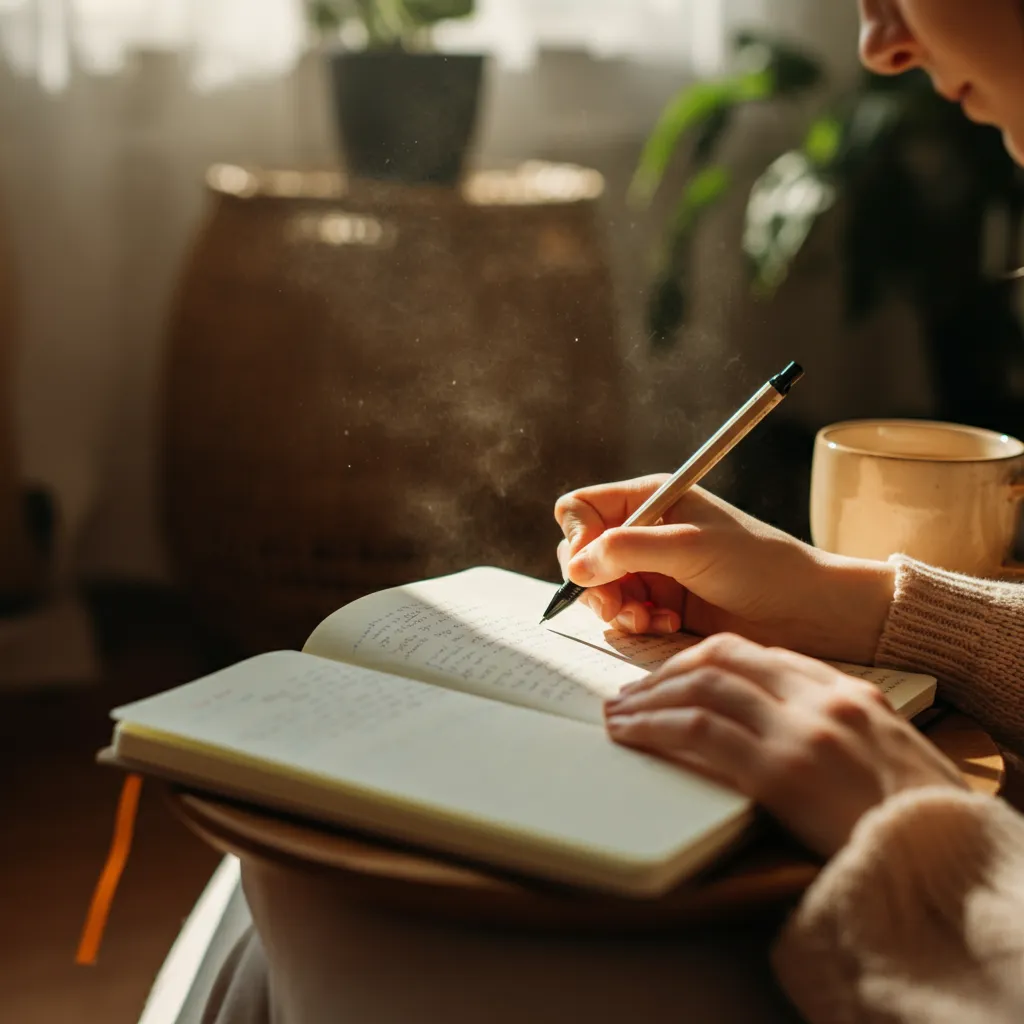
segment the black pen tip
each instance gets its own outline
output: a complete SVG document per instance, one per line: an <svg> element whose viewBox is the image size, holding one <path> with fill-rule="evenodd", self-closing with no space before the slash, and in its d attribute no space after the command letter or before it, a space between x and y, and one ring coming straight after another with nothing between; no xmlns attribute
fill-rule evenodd
<svg viewBox="0 0 1024 1024"><path fill-rule="evenodd" d="M542 617L541 623L548 621L569 607L586 589L566 580L552 598Z"/></svg>

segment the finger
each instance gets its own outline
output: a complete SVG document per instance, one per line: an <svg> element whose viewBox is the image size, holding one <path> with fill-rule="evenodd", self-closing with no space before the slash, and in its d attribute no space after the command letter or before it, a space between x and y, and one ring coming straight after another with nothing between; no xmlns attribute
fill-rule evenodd
<svg viewBox="0 0 1024 1024"><path fill-rule="evenodd" d="M592 590L600 595L603 610L602 617L608 622L614 624L627 602L645 599L643 588L629 576L592 588L588 588L588 592Z"/></svg>
<svg viewBox="0 0 1024 1024"><path fill-rule="evenodd" d="M627 574L622 577L618 581L620 585L624 601L629 600L643 603L649 601L649 592L643 580L639 577L631 574Z"/></svg>
<svg viewBox="0 0 1024 1024"><path fill-rule="evenodd" d="M754 650L767 653L767 649L740 637L727 634L716 634L715 636L702 639L695 638L678 652L667 659L642 679L623 686L618 695L619 698L648 691L664 685L666 681L676 676L690 674L708 667L731 671L742 675L745 667L738 660L715 656L725 646L750 644Z"/></svg>
<svg viewBox="0 0 1024 1024"><path fill-rule="evenodd" d="M604 621L609 622L619 613L622 603L622 596L618 582L613 582L599 587L587 588L579 599L583 603ZM567 579L566 567L570 557L568 541L562 539L557 548L557 556L562 572L563 579Z"/></svg>
<svg viewBox="0 0 1024 1024"><path fill-rule="evenodd" d="M616 627L625 632L636 634L644 634L652 631L651 608L647 602L624 596L620 610L611 623Z"/></svg>
<svg viewBox="0 0 1024 1024"><path fill-rule="evenodd" d="M659 573L674 578L684 586L707 568L695 551L695 541L699 539L700 530L688 523L645 527L610 527L581 548L574 549L574 555L567 566L569 577L578 584L586 586L599 585L629 573Z"/></svg>
<svg viewBox="0 0 1024 1024"><path fill-rule="evenodd" d="M568 540L564 539L558 543L556 550L556 555L562 574L563 580L568 579L567 568L569 562L572 556L572 553L569 548Z"/></svg>
<svg viewBox="0 0 1024 1024"><path fill-rule="evenodd" d="M691 758L698 759L719 777L740 788L757 774L759 740L752 733L728 719L698 708L673 708L654 712L609 717L606 730L615 742L677 760Z"/></svg>
<svg viewBox="0 0 1024 1024"><path fill-rule="evenodd" d="M679 632L681 625L681 617L675 610L659 608L652 602L644 602L637 607L634 613L634 625L630 631L640 634L667 635ZM616 620L621 618L621 614Z"/></svg>
<svg viewBox="0 0 1024 1024"><path fill-rule="evenodd" d="M667 475L652 475L631 480L611 483L578 489L559 498L555 506L555 518L574 553L601 534L607 527L620 525L667 479Z"/></svg>
<svg viewBox="0 0 1024 1024"><path fill-rule="evenodd" d="M655 687L623 694L607 702L605 706L606 716L625 715L660 711L664 709L689 707L702 709L728 719L757 735L762 735L773 716L778 715L779 704L761 688L740 676L711 668L703 668L687 675L673 676Z"/></svg>
<svg viewBox="0 0 1024 1024"><path fill-rule="evenodd" d="M612 623L621 610L623 603L620 587L615 582L600 587L587 589L580 596L578 600L583 603L599 618L607 623Z"/></svg>
<svg viewBox="0 0 1024 1024"><path fill-rule="evenodd" d="M637 574L646 586L651 602L656 608L667 611L673 611L681 617L683 612L684 600L684 589L677 581L660 573L647 572Z"/></svg>
<svg viewBox="0 0 1024 1024"><path fill-rule="evenodd" d="M628 632L666 634L680 631L682 623L682 589L673 581L654 573L642 574L630 574L621 578L622 608L615 621L616 626Z"/></svg>
<svg viewBox="0 0 1024 1024"><path fill-rule="evenodd" d="M704 759L697 756L691 752L677 752L660 755L665 759L683 768L690 770L724 786L735 789L741 788L739 778L730 776L726 770L716 770ZM735 767L731 766L732 775L736 776Z"/></svg>
<svg viewBox="0 0 1024 1024"><path fill-rule="evenodd" d="M659 573L642 573L637 576L643 581L650 597L650 621L649 632L656 634L669 634L678 632L682 628L685 599L685 591L676 581Z"/></svg>
<svg viewBox="0 0 1024 1024"><path fill-rule="evenodd" d="M611 623L619 613L622 607L623 601L621 589L617 583L612 583L595 588L589 588L581 595L580 600L585 601L588 605L603 621Z"/></svg>
<svg viewBox="0 0 1024 1024"><path fill-rule="evenodd" d="M776 648L767 648L740 636L722 633L708 638L674 656L652 673L653 678L644 681L650 687L656 686L663 680L676 675L684 675L706 667L729 672L743 677L780 699L787 699L808 686L817 686L830 678L830 670L819 662Z"/></svg>
<svg viewBox="0 0 1024 1024"><path fill-rule="evenodd" d="M638 576L626 575L618 581L621 594L621 605L612 621L613 626L625 632L634 633L646 633L650 625L649 597L646 585Z"/></svg>
<svg viewBox="0 0 1024 1024"><path fill-rule="evenodd" d="M848 676L837 670L833 672L830 685L818 687L807 706L817 708L825 719L865 735L872 733L877 726L879 713L899 719L897 714L880 688L866 681Z"/></svg>

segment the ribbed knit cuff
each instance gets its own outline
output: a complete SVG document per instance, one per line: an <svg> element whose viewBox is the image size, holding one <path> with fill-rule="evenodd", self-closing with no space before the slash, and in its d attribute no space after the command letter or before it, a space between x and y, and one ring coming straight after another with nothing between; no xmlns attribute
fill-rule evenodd
<svg viewBox="0 0 1024 1024"><path fill-rule="evenodd" d="M1007 963L1010 991L1021 964L1011 956L1024 946L1024 820L999 800L951 788L931 787L907 791L891 798L863 817L846 847L823 870L784 929L773 952L773 962L782 987L809 1021L843 1024L898 1020L927 1022L984 1020L972 993L988 984L993 1001L1017 997L999 989L992 968L1000 957ZM981 1009L992 1014L995 1003Z"/></svg>
<svg viewBox="0 0 1024 1024"><path fill-rule="evenodd" d="M977 579L925 565L898 554L889 560L897 569L894 599L876 651L876 665L930 673L939 679L942 696L989 727L1014 746L1024 745L1024 587L1017 583Z"/></svg>

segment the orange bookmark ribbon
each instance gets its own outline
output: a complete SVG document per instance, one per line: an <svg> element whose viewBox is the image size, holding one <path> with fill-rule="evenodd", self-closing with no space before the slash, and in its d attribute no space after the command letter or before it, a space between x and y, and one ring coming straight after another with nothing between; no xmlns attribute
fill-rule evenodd
<svg viewBox="0 0 1024 1024"><path fill-rule="evenodd" d="M142 783L142 778L137 775L128 775L124 782L119 800L111 844L105 865L95 888L76 955L76 965L95 965L114 897L130 852Z"/></svg>

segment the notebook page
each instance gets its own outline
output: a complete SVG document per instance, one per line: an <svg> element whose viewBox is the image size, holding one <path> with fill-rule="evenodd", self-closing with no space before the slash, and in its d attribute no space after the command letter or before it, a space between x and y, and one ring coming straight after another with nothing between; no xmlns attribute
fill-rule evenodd
<svg viewBox="0 0 1024 1024"><path fill-rule="evenodd" d="M322 657L359 664L498 700L597 724L603 723L602 701L661 665L674 654L700 641L695 635L637 636L610 629L579 602L543 626L538 621L556 586L496 568L482 567L369 595L332 614L314 631L303 650ZM932 703L936 681L928 676L836 663L838 668L880 685L897 711L909 717Z"/></svg>
<svg viewBox="0 0 1024 1024"><path fill-rule="evenodd" d="M552 627L618 657L627 659L633 664L652 672L675 654L700 642L701 638L688 634L676 634L669 636L639 636L610 629L588 610L575 606L552 622ZM932 704L936 690L936 679L931 676L898 670L856 665L843 662L826 662L844 673L863 679L879 687L897 712L909 718Z"/></svg>
<svg viewBox="0 0 1024 1024"><path fill-rule="evenodd" d="M881 689L894 709L906 718L910 718L931 705L934 701L937 689L937 680L932 676L893 669L862 666L839 662L830 662L833 666L846 673L873 683Z"/></svg>
<svg viewBox="0 0 1024 1024"><path fill-rule="evenodd" d="M284 651L259 655L195 681L115 709L111 717L205 743L225 744L239 750L257 747L266 756L286 764L300 752L341 747L360 757L381 747L403 749L407 734L431 725L430 719L451 715L452 692L400 677L386 677L358 666L340 664L296 652Z"/></svg>
<svg viewBox="0 0 1024 1024"><path fill-rule="evenodd" d="M602 701L647 673L647 667L610 654L603 648L539 624L542 613L555 590L554 585L498 569L479 568L374 594L348 605L325 620L313 633L303 650L322 657L363 665L502 701L597 724L603 723ZM554 620L555 624L578 612L591 614L583 607L571 609Z"/></svg>
<svg viewBox="0 0 1024 1024"><path fill-rule="evenodd" d="M732 834L749 815L749 800L664 762L615 745L600 730L574 721L295 652L276 652L254 657L199 680L114 710L119 726L115 750L156 770L183 771L205 779L209 789L248 796L265 805L366 828L519 867L556 871L562 878L649 885L650 877L691 849L710 855L724 829Z"/></svg>

